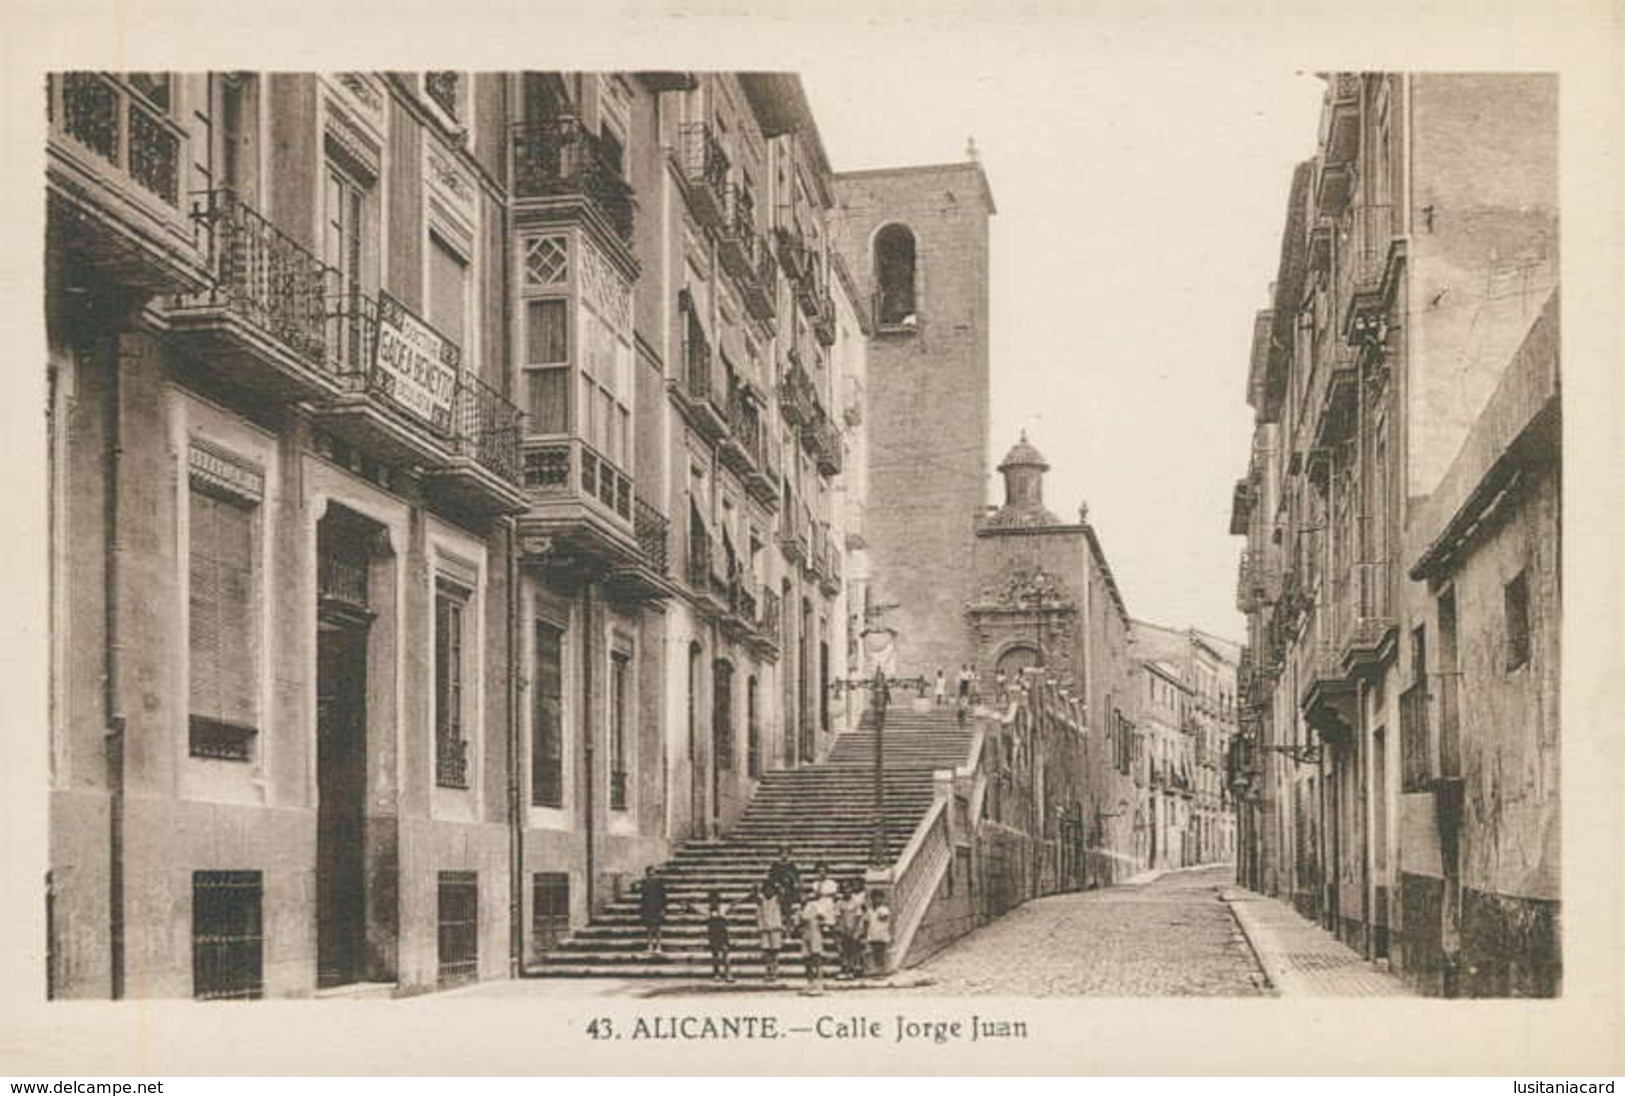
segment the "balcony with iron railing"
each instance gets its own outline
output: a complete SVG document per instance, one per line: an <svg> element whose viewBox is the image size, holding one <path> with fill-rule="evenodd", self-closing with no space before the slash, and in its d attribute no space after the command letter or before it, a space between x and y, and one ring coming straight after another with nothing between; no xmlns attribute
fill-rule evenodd
<svg viewBox="0 0 1625 1096"><path fill-rule="evenodd" d="M183 208L181 189L188 137L170 109L168 83L141 84L134 76L79 70L51 76L47 79L48 223L53 254L72 257L125 286L149 293L188 292L204 284L205 274L192 227Z"/></svg>
<svg viewBox="0 0 1625 1096"><path fill-rule="evenodd" d="M719 448L721 458L726 465L744 477L757 471L762 442L763 431L760 402L749 388L742 384L735 383L730 386L726 404L728 431L722 438Z"/></svg>
<svg viewBox="0 0 1625 1096"><path fill-rule="evenodd" d="M809 427L803 428L802 435L803 442L809 453L814 459L820 473L827 477L840 474L844 466L844 441L839 427L827 418L821 418Z"/></svg>
<svg viewBox="0 0 1625 1096"><path fill-rule="evenodd" d="M820 421L824 416L817 390L802 363L798 352L792 349L787 352L787 366L783 374L779 389L780 408L785 418L792 426L805 427Z"/></svg>
<svg viewBox="0 0 1625 1096"><path fill-rule="evenodd" d="M579 436L528 437L522 444L522 481L529 497L529 509L519 520L521 538L534 538L555 558L565 553L590 568L612 572L647 566L646 543L639 535L634 505L635 493L632 477Z"/></svg>
<svg viewBox="0 0 1625 1096"><path fill-rule="evenodd" d="M1298 663L1299 705L1306 722L1329 741L1351 734L1356 721L1356 681L1344 672L1335 632L1335 618L1328 605L1320 605L1310 614L1309 623L1296 647Z"/></svg>
<svg viewBox="0 0 1625 1096"><path fill-rule="evenodd" d="M811 317L813 333L818 342L827 347L833 345L836 340L837 328L834 300L826 285L820 289L815 313Z"/></svg>
<svg viewBox="0 0 1625 1096"><path fill-rule="evenodd" d="M1381 345L1387 336L1387 307L1393 288L1390 282L1390 263L1396 243L1397 221L1393 207L1386 204L1360 203L1350 209L1343 223L1337 285L1341 336L1350 346Z"/></svg>
<svg viewBox="0 0 1625 1096"><path fill-rule="evenodd" d="M611 592L622 599L634 601L648 601L664 599L675 591L670 578L670 520L653 505L641 498L635 497L633 501L633 530L637 545L637 556L612 570L607 580Z"/></svg>
<svg viewBox="0 0 1625 1096"><path fill-rule="evenodd" d="M1253 557L1250 550L1243 550L1239 558L1236 600L1236 609L1245 614L1254 612L1258 608L1259 593Z"/></svg>
<svg viewBox="0 0 1625 1096"><path fill-rule="evenodd" d="M770 418L759 418L756 432L752 465L746 469L743 478L747 491L756 499L771 509L776 508L779 502L780 482L780 463L777 451L778 443L774 436Z"/></svg>
<svg viewBox="0 0 1625 1096"><path fill-rule="evenodd" d="M520 480L521 413L503 396L471 372L458 346L440 337L429 380L408 383L405 378L414 367L393 360L379 348L381 324L410 326L416 335L433 331L386 296L374 299L352 284L328 296L325 360L339 387L339 395L313 406L315 421L327 432L389 463L421 466L429 491L462 507L490 515L519 512L528 505Z"/></svg>
<svg viewBox="0 0 1625 1096"><path fill-rule="evenodd" d="M426 489L461 509L494 515L520 512L528 507L527 496L521 484L520 442L523 429L523 415L507 398L478 377L466 371L458 375L452 414L452 442L449 460L425 470Z"/></svg>
<svg viewBox="0 0 1625 1096"><path fill-rule="evenodd" d="M340 352L347 298L355 289L342 283L339 274L242 200L233 189L223 188L195 195L191 216L200 232L210 279L201 289L170 298L164 307L171 338L240 388L273 399L324 399L343 391L339 375L351 368Z"/></svg>
<svg viewBox="0 0 1625 1096"><path fill-rule="evenodd" d="M706 529L692 524L688 533L684 578L701 611L716 617L723 617L732 612L735 596L733 588L736 576L715 539Z"/></svg>
<svg viewBox="0 0 1625 1096"><path fill-rule="evenodd" d="M818 581L822 580L827 562L827 549L828 529L824 522L812 517L808 523L808 545L806 557L803 562L804 569L809 577Z"/></svg>
<svg viewBox="0 0 1625 1096"><path fill-rule="evenodd" d="M1342 668L1348 673L1359 674L1375 669L1392 654L1397 632L1397 619L1393 608L1394 596L1391 586L1392 561L1379 559L1354 563L1350 569L1347 590L1339 617L1339 648Z"/></svg>
<svg viewBox="0 0 1625 1096"><path fill-rule="evenodd" d="M805 505L786 505L781 511L780 518L779 543L784 554L791 563L807 563L809 559L811 531L811 519Z"/></svg>
<svg viewBox="0 0 1625 1096"><path fill-rule="evenodd" d="M720 354L714 352L702 326L693 312L692 302L686 293L682 296L684 321L680 360L677 364L676 375L668 379L668 388L679 410L692 427L705 438L714 441L723 437L729 428L727 399L729 391L725 367Z"/></svg>
<svg viewBox="0 0 1625 1096"><path fill-rule="evenodd" d="M842 552L826 523L825 529L823 565L820 569L819 579L821 587L826 595L833 597L839 593L842 587Z"/></svg>
<svg viewBox="0 0 1625 1096"><path fill-rule="evenodd" d="M773 249L758 228L754 201L747 190L735 186L726 229L722 232L719 252L721 260L740 288L746 309L755 320L770 324L777 318L777 284L779 265Z"/></svg>
<svg viewBox="0 0 1625 1096"><path fill-rule="evenodd" d="M708 228L720 230L727 224L730 162L714 128L709 123L695 122L682 125L679 130L677 147L673 151L690 206L698 220Z"/></svg>
<svg viewBox="0 0 1625 1096"><path fill-rule="evenodd" d="M1350 164L1354 159L1359 149L1360 98L1360 77L1357 72L1330 73L1321 125L1322 160L1334 164Z"/></svg>
<svg viewBox="0 0 1625 1096"><path fill-rule="evenodd" d="M727 189L727 203L724 221L718 234L718 256L724 268L743 291L756 276L760 249L765 247L757 228L755 199L750 191L735 184Z"/></svg>
<svg viewBox="0 0 1625 1096"><path fill-rule="evenodd" d="M601 138L576 118L565 116L556 119L515 123L510 130L510 140L516 223L578 218L598 229L604 241L616 245L624 261L629 263L635 211L633 189L603 150Z"/></svg>

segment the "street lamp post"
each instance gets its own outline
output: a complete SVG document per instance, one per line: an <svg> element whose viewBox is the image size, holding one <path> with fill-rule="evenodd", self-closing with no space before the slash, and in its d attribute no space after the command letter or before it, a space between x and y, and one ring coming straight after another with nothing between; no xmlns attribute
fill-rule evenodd
<svg viewBox="0 0 1625 1096"><path fill-rule="evenodd" d="M837 678L829 684L837 696L843 691L866 688L869 692L874 735L873 803L873 820L869 853L870 865L883 868L888 862L885 814L884 731L891 687L899 685L916 688L922 692L928 686L923 677L899 678L886 674L884 656L889 654L896 635L893 629L872 625L862 633L865 646L875 663L872 677Z"/></svg>

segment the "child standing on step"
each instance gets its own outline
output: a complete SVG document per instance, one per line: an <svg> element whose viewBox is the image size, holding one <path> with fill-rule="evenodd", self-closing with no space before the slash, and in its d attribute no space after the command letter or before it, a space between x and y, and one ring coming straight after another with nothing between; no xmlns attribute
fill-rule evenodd
<svg viewBox="0 0 1625 1096"><path fill-rule="evenodd" d="M728 917L737 903L726 903L718 890L713 889L708 894L705 908L703 912L706 927L714 981L730 983L734 981L730 967L730 941Z"/></svg>
<svg viewBox="0 0 1625 1096"><path fill-rule="evenodd" d="M876 890L871 899L867 930L867 939L871 972L878 975L886 972L887 953L892 941L892 913L882 892Z"/></svg>
<svg viewBox="0 0 1625 1096"><path fill-rule="evenodd" d="M847 885L845 893L839 903L838 922L838 936L842 967L840 979L851 980L862 977L869 911L862 882L852 882Z"/></svg>
<svg viewBox="0 0 1625 1096"><path fill-rule="evenodd" d="M765 980L769 984L778 984L778 956L783 944L783 931L784 923L778 895L774 886L770 881L759 885L757 889L756 919L766 968Z"/></svg>
<svg viewBox="0 0 1625 1096"><path fill-rule="evenodd" d="M829 899L815 894L801 906L799 914L802 941L804 949L804 963L807 979L807 988L802 991L805 995L820 996L824 993L822 966L824 957L824 930L828 926L827 913Z"/></svg>

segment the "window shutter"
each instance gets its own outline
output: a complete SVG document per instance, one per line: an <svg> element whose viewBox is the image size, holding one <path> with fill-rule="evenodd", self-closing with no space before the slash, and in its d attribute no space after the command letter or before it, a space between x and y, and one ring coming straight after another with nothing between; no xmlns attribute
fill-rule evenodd
<svg viewBox="0 0 1625 1096"><path fill-rule="evenodd" d="M256 680L253 663L252 538L252 509L194 488L190 496L189 596L190 714L234 726L252 726L254 719Z"/></svg>

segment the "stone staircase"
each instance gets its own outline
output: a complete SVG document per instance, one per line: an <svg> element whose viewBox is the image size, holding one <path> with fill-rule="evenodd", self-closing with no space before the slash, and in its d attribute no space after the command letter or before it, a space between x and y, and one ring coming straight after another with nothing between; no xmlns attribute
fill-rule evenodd
<svg viewBox="0 0 1625 1096"><path fill-rule="evenodd" d="M763 878L781 846L788 844L805 881L821 861L836 879L863 879L872 831L874 737L867 716L858 730L838 736L827 759L820 764L763 773L757 792L735 828L721 840L688 842L664 866L670 906L663 936L664 958L647 956L636 893L611 903L545 957L535 973L556 977L710 977L710 961L701 908L709 890L717 889L729 900L738 900ZM964 765L974 737L971 728L958 726L950 709L921 712L893 709L888 715L885 737L886 832L889 858L898 857L933 801L932 771ZM731 916L732 966L735 977L758 978L765 974L751 903L747 902ZM789 939L780 959L781 975L788 978L802 973L801 948Z"/></svg>

